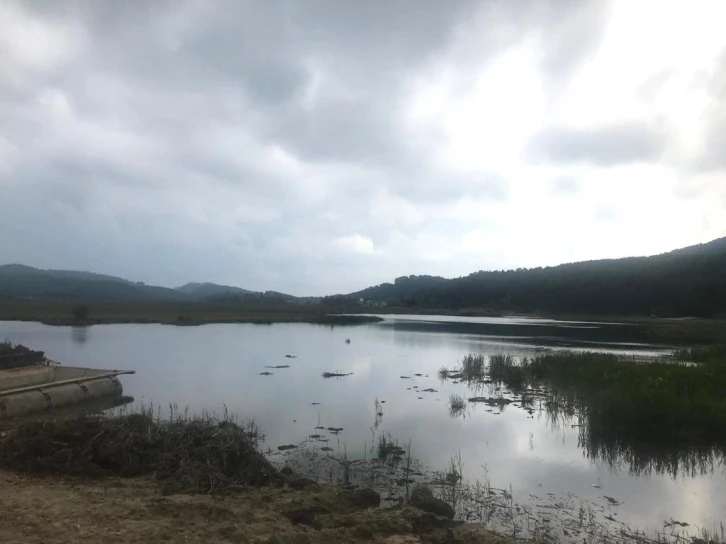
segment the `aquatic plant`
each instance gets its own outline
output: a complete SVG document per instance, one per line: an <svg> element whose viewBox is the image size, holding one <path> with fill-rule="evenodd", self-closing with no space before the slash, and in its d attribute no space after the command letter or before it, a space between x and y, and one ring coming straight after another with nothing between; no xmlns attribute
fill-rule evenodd
<svg viewBox="0 0 726 544"><path fill-rule="evenodd" d="M523 360L521 365L518 365L514 357L508 354L496 354L489 357L489 375L492 380L496 382L503 382L509 387L513 389L520 389L524 386L526 379L525 369L527 364L527 359Z"/></svg>
<svg viewBox="0 0 726 544"><path fill-rule="evenodd" d="M569 418L576 418L579 428L580 442L589 457L613 465L625 462L633 472L639 473L654 470L671 474L707 472L713 469L714 463L726 457L726 364L722 364L718 349L689 353L688 358L709 361L699 364L674 362L673 359L646 363L629 356L608 353L568 352L544 354L519 363L510 357L493 357L489 367L492 380L515 390L527 383L544 385L548 394L544 405L551 421L561 425Z"/></svg>
<svg viewBox="0 0 726 544"><path fill-rule="evenodd" d="M485 356L481 354L475 354L471 353L462 358L461 370L461 374L466 381L472 381L483 378L485 373Z"/></svg>
<svg viewBox="0 0 726 544"><path fill-rule="evenodd" d="M339 371L337 372L323 372L322 377L327 379L344 377L352 375L354 373L343 373Z"/></svg>
<svg viewBox="0 0 726 544"><path fill-rule="evenodd" d="M457 394L451 394L449 397L449 413L451 417L458 417L463 415L466 408L466 400L461 396Z"/></svg>
<svg viewBox="0 0 726 544"><path fill-rule="evenodd" d="M390 460L394 462L401 460L406 453L405 449L401 447L397 439L392 438L390 434L382 434L378 439L377 456L380 461Z"/></svg>

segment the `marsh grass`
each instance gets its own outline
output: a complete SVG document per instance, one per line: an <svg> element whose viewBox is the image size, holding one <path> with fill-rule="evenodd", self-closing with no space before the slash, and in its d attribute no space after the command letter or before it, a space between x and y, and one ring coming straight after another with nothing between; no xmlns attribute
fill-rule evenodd
<svg viewBox="0 0 726 544"><path fill-rule="evenodd" d="M207 413L192 415L172 404L167 412L150 405L142 406L138 411L74 418L37 421L19 425L5 432L0 442L0 467L13 470L92 477L111 475L122 476L150 476L188 491L211 492L249 485L260 486L279 480L277 472L258 449L259 431L253 421L243 425L225 409L222 415Z"/></svg>
<svg viewBox="0 0 726 544"><path fill-rule="evenodd" d="M439 368L438 375L440 381L455 380L459 380L463 378L461 370L449 369L445 367Z"/></svg>
<svg viewBox="0 0 726 544"><path fill-rule="evenodd" d="M389 461L396 462L401 460L406 453L405 448L400 445L398 440L394 438L389 434L381 434L379 437L377 449L377 458L381 461Z"/></svg>
<svg viewBox="0 0 726 544"><path fill-rule="evenodd" d="M506 383L510 388L518 390L524 386L526 381L526 374L523 370L523 366L517 364L516 359L510 355L506 354L496 354L489 357L489 375L493 381Z"/></svg>
<svg viewBox="0 0 726 544"><path fill-rule="evenodd" d="M707 348L678 354L678 358L687 358L688 362L666 361L643 363L631 357L605 353L577 352L552 353L517 362L511 356L492 357L490 361L490 375L493 380L516 391L528 384L546 385L548 393L544 406L553 422L564 424L569 418L578 418L580 443L590 457L615 465L624 460L636 474L654 470L670 474L709 472L726 452L726 366L723 362L723 348Z"/></svg>
<svg viewBox="0 0 726 544"><path fill-rule="evenodd" d="M486 369L486 359L484 355L469 353L462 359L460 372L464 380L468 382L483 379Z"/></svg>
<svg viewBox="0 0 726 544"><path fill-rule="evenodd" d="M674 526L666 529L652 528L642 531L630 528L612 516L625 506L614 506L607 501L581 499L569 493L533 496L515 492L514 486L494 487L486 464L482 466L483 474L474 480L468 479L461 454L453 455L442 469L431 471L415 458L410 441L403 444L386 432L378 438L378 448L370 448L374 455L350 461L345 453L336 456L320 454L314 446L306 450L305 446L285 453L283 459L298 472L319 480L362 488L371 487L381 494L386 506L402 505L415 495L438 498L453 506L458 520L485 524L498 534L511 537L516 541L537 543L638 544L725 544L715 528L705 532L697 528ZM398 455L392 455L393 449L398 449Z"/></svg>
<svg viewBox="0 0 726 544"><path fill-rule="evenodd" d="M455 394L451 394L449 397L448 408L449 406L449 415L452 417L464 417L467 405L466 400L461 395Z"/></svg>

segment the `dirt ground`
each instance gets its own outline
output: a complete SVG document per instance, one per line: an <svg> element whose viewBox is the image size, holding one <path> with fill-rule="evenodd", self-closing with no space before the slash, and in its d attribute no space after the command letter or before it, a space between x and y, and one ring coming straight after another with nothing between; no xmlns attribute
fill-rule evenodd
<svg viewBox="0 0 726 544"><path fill-rule="evenodd" d="M154 481L144 478L88 480L65 478L28 476L0 471L0 543L81 543L85 542L132 543L185 542L224 543L329 543L362 542L397 544L419 543L510 544L509 540L499 537L476 525L455 525L410 507L390 510L363 507L356 504L339 489L323 486L297 490L286 487L266 487L259 489L246 489L222 496L175 493Z"/></svg>

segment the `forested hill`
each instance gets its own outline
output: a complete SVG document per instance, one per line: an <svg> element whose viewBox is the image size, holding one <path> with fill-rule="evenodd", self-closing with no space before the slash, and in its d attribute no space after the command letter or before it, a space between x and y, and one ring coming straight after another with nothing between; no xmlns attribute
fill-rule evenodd
<svg viewBox="0 0 726 544"><path fill-rule="evenodd" d="M708 243L696 245L655 256L592 261L567 264L552 267L503 271L479 271L464 277L453 279L425 276L398 277L395 282L372 287L346 296L412 307L453 308L473 307L500 310L595 314L726 317L726 237Z"/></svg>
<svg viewBox="0 0 726 544"><path fill-rule="evenodd" d="M132 282L118 277L79 271L61 270L44 270L22 265L0 265L0 297L19 298L64 299L135 300L177 300L186 295L171 289Z"/></svg>
<svg viewBox="0 0 726 544"><path fill-rule="evenodd" d="M75 300L110 300L143 301L153 300L164 301L202 301L227 296L240 296L258 298L263 294L236 287L206 283L190 283L177 288L171 288L149 285L139 282L133 282L119 277L89 272L68 270L45 270L17 264L0 266L0 298L64 299Z"/></svg>

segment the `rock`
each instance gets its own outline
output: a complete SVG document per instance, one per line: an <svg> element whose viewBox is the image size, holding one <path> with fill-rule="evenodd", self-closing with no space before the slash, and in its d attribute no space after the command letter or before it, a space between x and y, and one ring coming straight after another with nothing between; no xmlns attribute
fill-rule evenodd
<svg viewBox="0 0 726 544"><path fill-rule="evenodd" d="M353 505L360 508L376 508L380 506L381 498L377 492L369 488L364 489L360 489L342 492L341 495L346 500Z"/></svg>
<svg viewBox="0 0 726 544"><path fill-rule="evenodd" d="M312 526L314 523L318 515L327 513L327 510L321 506L311 506L313 507L302 508L291 510L285 513L286 517L290 520L293 525L301 524L302 525Z"/></svg>
<svg viewBox="0 0 726 544"><path fill-rule="evenodd" d="M453 509L449 504L442 500L426 494L418 494L414 493L411 497L409 504L423 511L449 519L453 519L455 514Z"/></svg>
<svg viewBox="0 0 726 544"><path fill-rule="evenodd" d="M319 485L314 480L307 478L301 477L297 478L291 480L288 485L294 489L303 489Z"/></svg>
<svg viewBox="0 0 726 544"><path fill-rule="evenodd" d="M293 471L292 470L289 466L286 466L280 470L281 474L287 477L293 477L294 475Z"/></svg>

